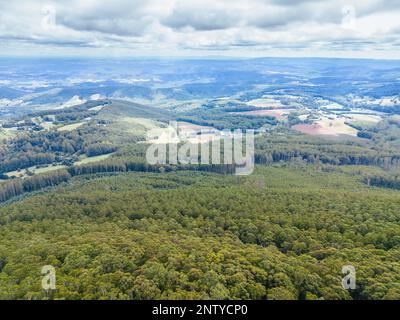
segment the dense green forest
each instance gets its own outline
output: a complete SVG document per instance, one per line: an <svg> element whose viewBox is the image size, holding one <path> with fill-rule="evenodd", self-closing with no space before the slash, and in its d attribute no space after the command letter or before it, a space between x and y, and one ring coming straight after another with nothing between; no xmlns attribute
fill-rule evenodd
<svg viewBox="0 0 400 320"><path fill-rule="evenodd" d="M41 288L40 266L51 264L57 269L57 290L51 293L52 298L65 299L277 299L400 299L400 268L399 257L400 233L398 209L400 205L399 193L370 188L349 172L322 172L315 167L305 167L301 170L286 166L258 167L256 174L249 177L222 176L214 173L184 171L165 173L130 173L91 175L76 177L52 190L25 198L1 208L0 277L1 299L41 299L49 296ZM355 265L357 272L357 289L348 291L341 287L341 267L348 264Z"/></svg>
<svg viewBox="0 0 400 320"><path fill-rule="evenodd" d="M374 126L360 128L358 136L333 138L307 136L291 130L295 119L284 122L268 117L233 116L234 107L246 111L255 109L247 106L211 106L202 112L186 111L174 115L169 111L117 101L98 101L64 110L42 111L4 123L3 127L18 128L18 136L0 142L0 299L337 299L400 299L400 170L399 120L389 117ZM224 129L258 128L255 144L256 172L246 177L234 176L235 165L148 165L145 160L147 146L144 142L144 133L150 128L162 128L172 119ZM43 291L41 269L46 264L56 268L57 288L52 291ZM356 267L356 290L342 289L342 268L345 264ZM21 176L9 175L13 171Z"/></svg>

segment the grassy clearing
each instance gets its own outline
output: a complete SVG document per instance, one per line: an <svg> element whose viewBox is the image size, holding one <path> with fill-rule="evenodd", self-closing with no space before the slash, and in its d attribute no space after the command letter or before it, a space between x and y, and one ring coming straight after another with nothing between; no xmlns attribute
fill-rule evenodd
<svg viewBox="0 0 400 320"><path fill-rule="evenodd" d="M80 123L76 123L68 125L63 126L57 129L59 131L71 131L75 130L85 124L87 122L78 122Z"/></svg>
<svg viewBox="0 0 400 320"><path fill-rule="evenodd" d="M96 156L92 157L88 157L74 163L74 165L81 165L96 162L100 161L105 160L111 157L114 153L110 153L110 154Z"/></svg>
<svg viewBox="0 0 400 320"><path fill-rule="evenodd" d="M13 177L18 178L24 178L28 177L28 172L30 172L34 174L41 174L62 169L67 168L67 166L61 165L48 165L50 166L43 167L39 167L35 166L24 169L18 171L14 171L6 173L7 176L11 178Z"/></svg>
<svg viewBox="0 0 400 320"><path fill-rule="evenodd" d="M140 136L146 134L147 131L157 128L161 127L161 123L158 122L150 119L130 117L120 117L117 122L118 122L117 127L125 132L129 134L136 135Z"/></svg>
<svg viewBox="0 0 400 320"><path fill-rule="evenodd" d="M22 178L26 177L26 171L24 168L23 170L7 172L8 173L4 174L11 178L13 177L18 178Z"/></svg>
<svg viewBox="0 0 400 320"><path fill-rule="evenodd" d="M55 121L55 117L53 116L51 117L49 116L50 119L54 119L51 121L47 121L43 121L45 120L41 117L35 117L31 118L31 121L38 125L42 126L45 130L49 130L55 127L54 123L52 122L53 121Z"/></svg>
<svg viewBox="0 0 400 320"><path fill-rule="evenodd" d="M343 115L350 118L354 121L357 122L370 123L375 124L381 121L382 119L382 117L377 115L363 114L345 114Z"/></svg>
<svg viewBox="0 0 400 320"><path fill-rule="evenodd" d="M100 111L106 106L102 105L98 105L100 106L93 107L88 110L92 111Z"/></svg>
<svg viewBox="0 0 400 320"><path fill-rule="evenodd" d="M257 99L247 102L247 105L255 107L264 108L281 108L285 106L278 100L277 100L270 98L264 98L262 99Z"/></svg>
<svg viewBox="0 0 400 320"><path fill-rule="evenodd" d="M61 165L56 165L54 166L50 166L38 168L36 167L30 168L29 170L35 174L40 174L49 172L58 170L67 168L67 166Z"/></svg>
<svg viewBox="0 0 400 320"><path fill-rule="evenodd" d="M203 126L194 124L187 122L185 122L181 121L177 123L179 130L197 130L199 131L203 129L206 130L214 129L212 127L208 126Z"/></svg>
<svg viewBox="0 0 400 320"><path fill-rule="evenodd" d="M2 140L12 138L17 134L17 131L13 129L5 128L1 128L0 131L0 140Z"/></svg>
<svg viewBox="0 0 400 320"><path fill-rule="evenodd" d="M42 122L41 125L45 130L49 130L55 127L55 125L51 122Z"/></svg>

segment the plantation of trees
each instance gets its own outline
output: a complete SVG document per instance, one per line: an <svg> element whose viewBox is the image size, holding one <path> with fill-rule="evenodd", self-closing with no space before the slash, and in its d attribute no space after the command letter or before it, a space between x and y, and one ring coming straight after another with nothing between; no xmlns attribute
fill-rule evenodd
<svg viewBox="0 0 400 320"><path fill-rule="evenodd" d="M400 293L400 237L399 216L400 196L397 192L370 188L353 177L334 172L326 173L308 167L301 175L289 167L258 168L254 176L243 178L196 171L180 171L164 173L126 173L76 176L65 184L0 208L0 299L233 299L400 299ZM51 264L57 269L57 290L49 293L42 290L40 267ZM344 290L341 285L341 268L345 265L354 265L357 271L357 290Z"/></svg>

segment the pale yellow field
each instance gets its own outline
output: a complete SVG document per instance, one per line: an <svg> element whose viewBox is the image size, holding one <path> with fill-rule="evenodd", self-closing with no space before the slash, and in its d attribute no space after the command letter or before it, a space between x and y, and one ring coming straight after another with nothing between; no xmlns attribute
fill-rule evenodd
<svg viewBox="0 0 400 320"><path fill-rule="evenodd" d="M153 120L144 118L126 117L122 117L117 120L119 128L126 132L130 134L139 135L143 135L148 131L157 128L161 127L161 123L158 122Z"/></svg>
<svg viewBox="0 0 400 320"><path fill-rule="evenodd" d="M59 131L72 131L80 127L86 123L87 122L78 122L80 123L69 124L71 125L66 125L57 129Z"/></svg>
<svg viewBox="0 0 400 320"><path fill-rule="evenodd" d="M10 177L23 178L27 177L27 171L29 171L35 174L40 174L58 170L60 169L67 168L67 167L62 165L58 165L54 166L51 165L46 167L41 167L39 168L35 166L25 169L23 169L19 171L14 171L6 173L6 175Z"/></svg>
<svg viewBox="0 0 400 320"><path fill-rule="evenodd" d="M26 170L22 170L18 171L14 171L6 173L7 176L10 177L14 177L18 178L25 177L26 175Z"/></svg>
<svg viewBox="0 0 400 320"><path fill-rule="evenodd" d="M208 143L214 141L220 140L221 138L221 136L216 134L210 133L205 133L200 135L188 138L188 140L187 141L192 144L199 144Z"/></svg>
<svg viewBox="0 0 400 320"><path fill-rule="evenodd" d="M342 109L344 108L343 105L341 105L337 103L332 103L327 105L321 106L325 109Z"/></svg>
<svg viewBox="0 0 400 320"><path fill-rule="evenodd" d="M342 135L340 134L346 135L357 136L357 130L345 124L346 120L342 118L338 118L333 120L331 120L327 118L323 118L323 119L317 122L317 124L321 125L328 133L326 134L333 135Z"/></svg>
<svg viewBox="0 0 400 320"><path fill-rule="evenodd" d="M88 110L92 111L101 111L105 106L104 105L100 105L100 106L93 107Z"/></svg>
<svg viewBox="0 0 400 320"><path fill-rule="evenodd" d="M281 108L285 106L279 101L274 99L266 98L262 98L264 99L258 99L252 100L246 103L247 105L256 107L265 108Z"/></svg>
<svg viewBox="0 0 400 320"><path fill-rule="evenodd" d="M44 121L42 117L33 117L35 118L31 118L32 122L33 122L38 125L42 126L45 130L48 130L54 127L55 125L54 126L53 122ZM55 117L53 116L48 116L51 118L54 120L55 120Z"/></svg>
<svg viewBox="0 0 400 320"><path fill-rule="evenodd" d="M178 122L178 128L181 130L193 130L197 131L204 130L210 130L214 128L207 126L203 126L194 124L187 122Z"/></svg>
<svg viewBox="0 0 400 320"><path fill-rule="evenodd" d="M41 126L46 130L52 129L55 125L51 122L43 122L42 121Z"/></svg>
<svg viewBox="0 0 400 320"><path fill-rule="evenodd" d="M14 137L17 133L17 131L13 129L7 128L0 128L0 140L6 139Z"/></svg>
<svg viewBox="0 0 400 320"><path fill-rule="evenodd" d="M154 134L154 138L147 141L147 143L162 144L175 143L188 142L194 144L204 143L221 139L216 129L212 127L198 125L186 122L177 122L177 128L172 127L164 128L159 128L153 132ZM176 135L176 128L178 131L178 135Z"/></svg>
<svg viewBox="0 0 400 320"><path fill-rule="evenodd" d="M110 153L110 154L96 156L92 157L88 157L74 163L74 165L81 165L96 162L100 161L105 160L111 157L114 153Z"/></svg>
<svg viewBox="0 0 400 320"><path fill-rule="evenodd" d="M28 177L27 172L29 171L35 174L40 174L47 173L49 172L67 168L67 166L63 165L51 165L44 167L39 167L35 166L25 169L18 171L14 171L6 173L7 176L12 177L20 178L24 178ZM97 162L100 161L105 160L111 157L114 153L109 154L84 158L74 163L74 165L80 165Z"/></svg>
<svg viewBox="0 0 400 320"><path fill-rule="evenodd" d="M55 166L49 166L41 168L35 168L37 167L30 168L28 169L32 172L36 174L46 173L48 172L55 171L61 169L67 168L67 166L62 165L59 165Z"/></svg>
<svg viewBox="0 0 400 320"><path fill-rule="evenodd" d="M382 117L377 115L361 114L345 114L343 115L353 120L359 122L364 122L377 123L381 121L382 119Z"/></svg>
<svg viewBox="0 0 400 320"><path fill-rule="evenodd" d="M298 117L301 121L305 121L309 116L308 114L306 114L302 115L298 116Z"/></svg>

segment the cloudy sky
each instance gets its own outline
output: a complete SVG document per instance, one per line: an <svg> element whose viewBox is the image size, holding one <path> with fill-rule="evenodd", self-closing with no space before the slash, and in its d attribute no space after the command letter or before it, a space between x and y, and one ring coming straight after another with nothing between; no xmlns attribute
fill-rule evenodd
<svg viewBox="0 0 400 320"><path fill-rule="evenodd" d="M400 1L396 0L229 0L64 0L56 1L28 0L0 0L0 55L79 55L102 56L296 56L366 57L371 58L400 58Z"/></svg>

